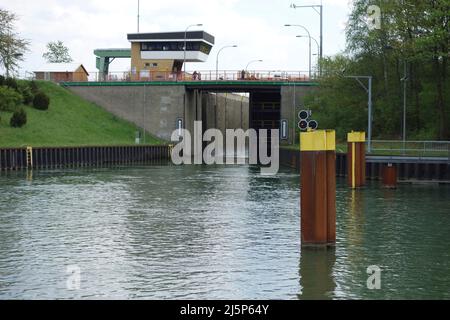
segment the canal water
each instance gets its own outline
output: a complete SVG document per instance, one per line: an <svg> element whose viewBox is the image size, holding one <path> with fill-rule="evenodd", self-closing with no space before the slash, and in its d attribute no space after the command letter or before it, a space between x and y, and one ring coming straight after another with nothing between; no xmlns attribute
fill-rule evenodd
<svg viewBox="0 0 450 320"><path fill-rule="evenodd" d="M299 176L291 169L282 169L276 177L262 177L258 167L246 166L160 166L52 171L40 171L32 173L1 173L0 178L0 299L82 298L87 299L341 299L390 299L413 298L450 299L450 187L434 185L401 185L398 190L384 190L375 182L362 190L353 192L339 179L337 193L337 244L335 250L300 249ZM367 267L376 265L381 269L381 290L369 290L367 286Z"/></svg>

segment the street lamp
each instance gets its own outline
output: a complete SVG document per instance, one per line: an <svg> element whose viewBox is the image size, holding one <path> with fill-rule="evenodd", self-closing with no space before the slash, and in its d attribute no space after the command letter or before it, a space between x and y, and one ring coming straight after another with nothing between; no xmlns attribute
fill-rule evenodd
<svg viewBox="0 0 450 320"><path fill-rule="evenodd" d="M222 50L226 49L227 48L235 48L238 46L236 45L228 45L226 46L225 46L220 49L217 54L216 61L216 80L218 80L219 76L218 77L219 65L219 56Z"/></svg>
<svg viewBox="0 0 450 320"><path fill-rule="evenodd" d="M319 59L320 51L320 46L318 42L314 37L310 36L308 37L313 40L314 40L315 44L316 42L317 48L317 54L319 60L320 58ZM296 36L299 38L302 38L307 36L301 35ZM318 66L320 69L319 65L320 63L318 59Z"/></svg>
<svg viewBox="0 0 450 320"><path fill-rule="evenodd" d="M247 72L248 71L248 67L253 63L259 62L263 62L263 60L253 60L249 62L246 67L245 71Z"/></svg>
<svg viewBox="0 0 450 320"><path fill-rule="evenodd" d="M305 27L301 25L297 25L285 24L286 27L298 27L303 29L307 32L309 39L309 79L311 79L311 36L309 30Z"/></svg>
<svg viewBox="0 0 450 320"><path fill-rule="evenodd" d="M320 58L322 61L323 57L323 7L322 0L320 5L300 5L291 4L291 8L295 9L300 8L310 8L314 9L314 11L320 15ZM320 69L320 73L321 75L321 71Z"/></svg>
<svg viewBox="0 0 450 320"><path fill-rule="evenodd" d="M189 28L194 27L200 27L204 25L202 24L192 24L194 25L190 25L186 28L184 36L184 48L183 46L184 54L183 66L184 68L184 74L183 78L185 79L186 71L186 58L187 40L187 33Z"/></svg>
<svg viewBox="0 0 450 320"><path fill-rule="evenodd" d="M372 147L372 83L373 77L371 76L343 76L346 78L351 78L356 80L364 89L368 94L368 147L367 149L368 153L371 153ZM368 87L360 80L363 79L367 79L368 81Z"/></svg>
<svg viewBox="0 0 450 320"><path fill-rule="evenodd" d="M140 30L140 0L138 0L138 7L137 11L138 9L137 16L137 31L139 34Z"/></svg>

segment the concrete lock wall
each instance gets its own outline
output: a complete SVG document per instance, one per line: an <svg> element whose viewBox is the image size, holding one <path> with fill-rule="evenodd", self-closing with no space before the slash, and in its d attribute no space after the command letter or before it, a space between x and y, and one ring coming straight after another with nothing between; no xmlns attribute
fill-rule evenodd
<svg viewBox="0 0 450 320"><path fill-rule="evenodd" d="M249 101L248 97L236 94L226 94L221 93L217 94L209 93L204 98L203 104L206 108L206 112L204 114L204 122L206 119L206 129L217 128L225 135L226 133L226 129L242 129L245 131L249 129Z"/></svg>
<svg viewBox="0 0 450 320"><path fill-rule="evenodd" d="M225 129L236 129L241 128L245 130L249 129L249 105L248 98L232 94L218 94L216 100L216 94L197 90L186 90L184 86L78 86L68 87L71 91L87 100L96 104L115 115L132 123L163 140L170 141L172 132L176 129L178 119L184 119L184 125L193 135L194 129L194 121L203 121L203 131L212 128L220 129L225 136Z"/></svg>
<svg viewBox="0 0 450 320"><path fill-rule="evenodd" d="M184 118L184 96L185 90L183 86L95 86L92 87L86 86L75 87L68 87L73 92L87 100L92 102L98 105L117 116L133 123L161 139L170 141L172 132L176 129L177 119Z"/></svg>

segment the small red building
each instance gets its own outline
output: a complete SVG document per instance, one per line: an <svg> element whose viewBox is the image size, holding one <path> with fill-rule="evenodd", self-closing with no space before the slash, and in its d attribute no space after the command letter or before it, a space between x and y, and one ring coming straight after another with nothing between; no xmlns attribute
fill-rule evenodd
<svg viewBox="0 0 450 320"><path fill-rule="evenodd" d="M37 80L44 80L56 82L81 82L88 81L89 74L86 70L82 64L76 63L49 63L40 67L38 70L34 71Z"/></svg>

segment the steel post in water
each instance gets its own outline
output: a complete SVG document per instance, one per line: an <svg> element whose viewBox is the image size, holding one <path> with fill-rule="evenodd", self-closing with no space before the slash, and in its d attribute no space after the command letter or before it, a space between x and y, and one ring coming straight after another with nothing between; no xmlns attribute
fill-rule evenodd
<svg viewBox="0 0 450 320"><path fill-rule="evenodd" d="M397 187L397 168L394 164L390 163L383 166L382 175L383 188L384 187L390 189L396 189Z"/></svg>
<svg viewBox="0 0 450 320"><path fill-rule="evenodd" d="M354 189L364 186L366 182L366 168L365 139L365 132L352 132L348 134L348 183L350 187Z"/></svg>
<svg viewBox="0 0 450 320"><path fill-rule="evenodd" d="M302 245L334 245L336 241L336 164L335 131L329 131L322 130L300 133L301 158L300 162L301 186L301 233Z"/></svg>

